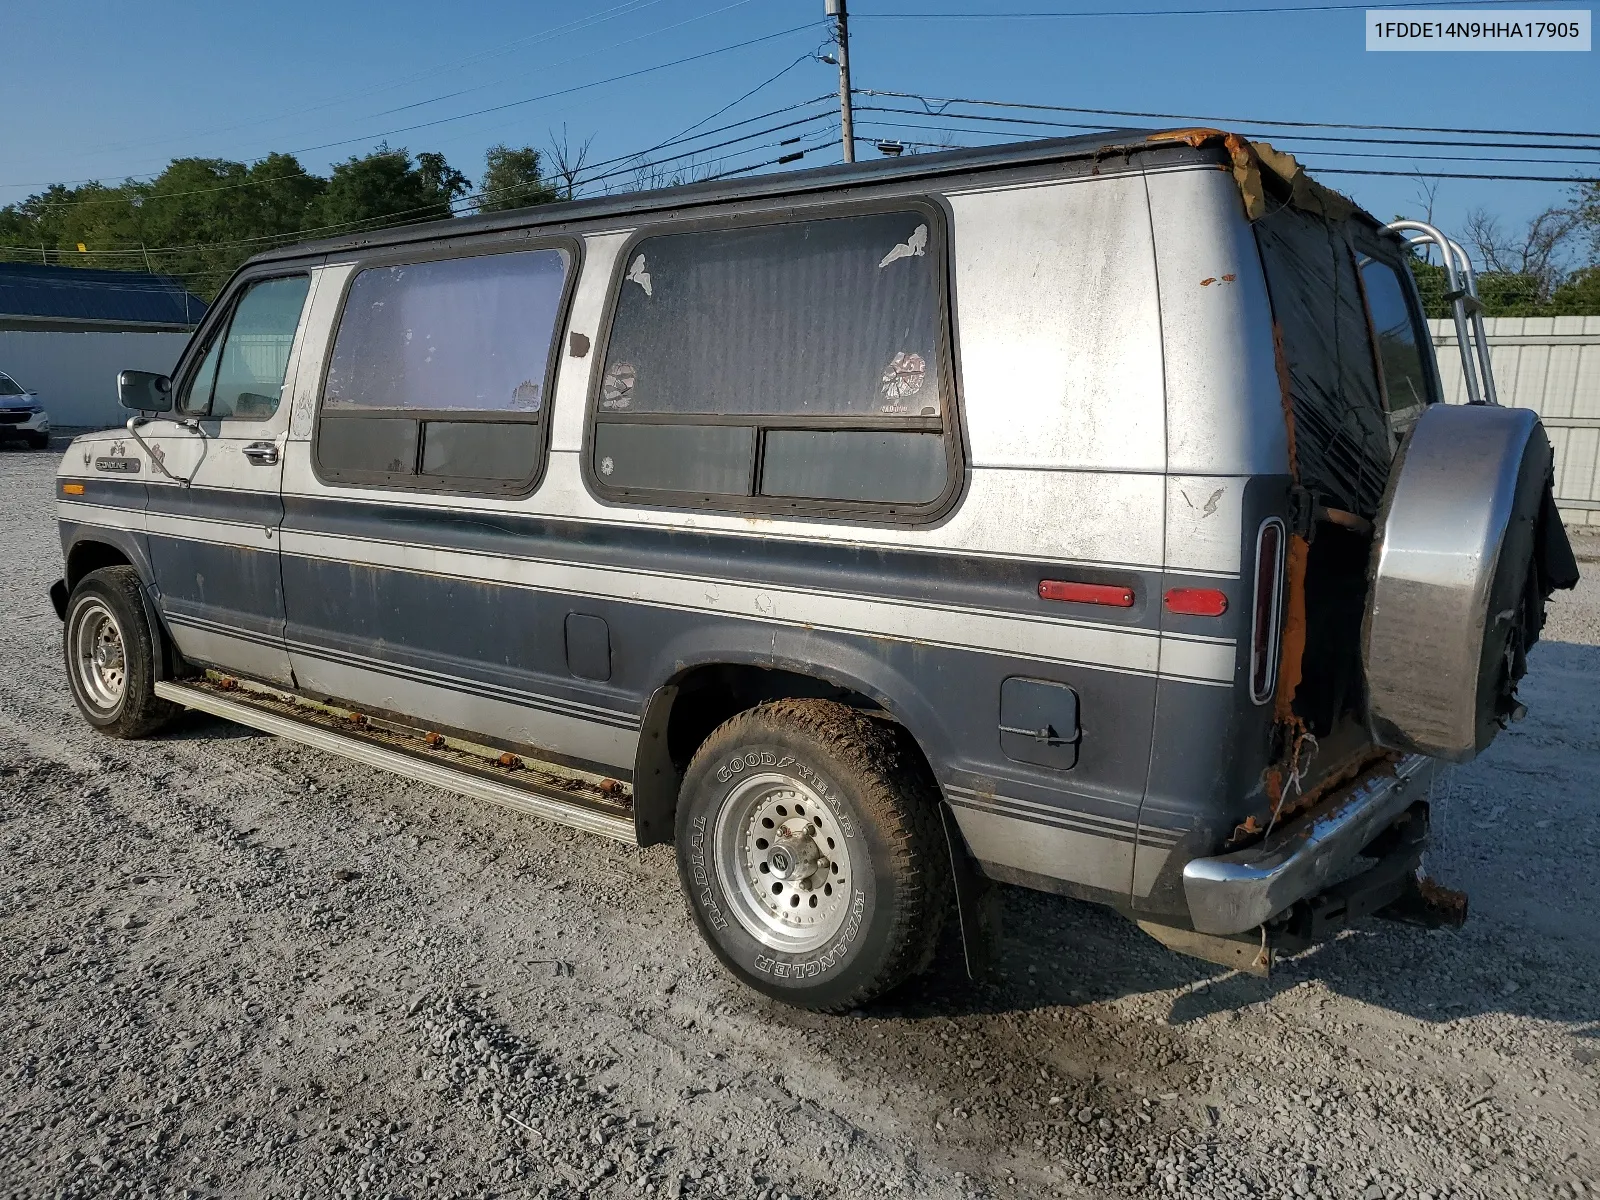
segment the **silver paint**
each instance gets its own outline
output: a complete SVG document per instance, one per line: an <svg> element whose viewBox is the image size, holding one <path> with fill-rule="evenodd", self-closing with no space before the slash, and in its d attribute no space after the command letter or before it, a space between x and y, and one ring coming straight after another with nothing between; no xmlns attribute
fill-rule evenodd
<svg viewBox="0 0 1600 1200"><path fill-rule="evenodd" d="M1256 927L1300 899L1327 888L1339 870L1412 804L1425 799L1437 764L1431 758L1411 756L1399 763L1394 775L1382 775L1358 786L1324 810L1283 827L1259 845L1232 854L1191 860L1183 870L1184 891L1195 930L1209 934L1236 934Z"/></svg>
<svg viewBox="0 0 1600 1200"><path fill-rule="evenodd" d="M1380 521L1363 651L1371 713L1404 734L1407 748L1457 761L1468 760L1478 752L1479 673L1490 614L1490 592L1513 507L1524 451L1539 422L1531 410L1437 404L1424 411L1407 440Z"/></svg>

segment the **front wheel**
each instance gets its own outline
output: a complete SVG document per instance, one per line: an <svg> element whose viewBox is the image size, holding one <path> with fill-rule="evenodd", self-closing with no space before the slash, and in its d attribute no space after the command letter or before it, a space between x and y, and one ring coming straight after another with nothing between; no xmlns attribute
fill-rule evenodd
<svg viewBox="0 0 1600 1200"><path fill-rule="evenodd" d="M855 1007L895 987L931 959L950 900L949 868L933 785L896 730L840 703L816 700L784 700L761 705L725 721L701 746L685 775L677 816L677 852L680 875L694 919L717 957L745 983L787 1003L833 1012Z"/></svg>
<svg viewBox="0 0 1600 1200"><path fill-rule="evenodd" d="M88 723L109 736L126 739L147 736L166 724L181 709L155 695L156 667L155 649L143 609L142 584L134 567L116 565L91 572L76 585L67 603L64 633L64 655L69 684L78 707Z"/></svg>

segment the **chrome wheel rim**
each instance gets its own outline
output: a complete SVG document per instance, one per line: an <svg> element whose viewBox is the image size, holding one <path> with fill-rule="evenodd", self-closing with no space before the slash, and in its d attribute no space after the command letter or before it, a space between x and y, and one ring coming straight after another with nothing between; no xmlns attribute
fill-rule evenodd
<svg viewBox="0 0 1600 1200"><path fill-rule="evenodd" d="M845 923L854 866L836 809L809 786L786 775L771 773L745 777L728 797L718 816L714 838L717 875L736 919L746 932L772 950L799 954L825 945Z"/></svg>
<svg viewBox="0 0 1600 1200"><path fill-rule="evenodd" d="M126 652L122 631L115 616L104 602L98 599L89 599L74 611L69 643L76 674L82 693L94 708L109 711L115 710L121 702L126 688Z"/></svg>

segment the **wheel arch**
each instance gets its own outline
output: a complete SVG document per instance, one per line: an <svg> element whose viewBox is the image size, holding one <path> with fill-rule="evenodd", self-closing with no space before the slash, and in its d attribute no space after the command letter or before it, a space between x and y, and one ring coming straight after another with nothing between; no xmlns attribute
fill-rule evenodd
<svg viewBox="0 0 1600 1200"><path fill-rule="evenodd" d="M732 716L769 700L793 698L832 699L875 715L895 726L936 787L938 747L949 744L933 706L895 671L857 651L860 664L824 652L811 637L805 654L783 654L782 637L773 637L764 653L729 649L673 660L673 669L651 695L643 717L634 770L634 813L640 846L672 841L679 786L689 761L711 732Z"/></svg>
<svg viewBox="0 0 1600 1200"><path fill-rule="evenodd" d="M94 571L109 567L126 566L137 572L141 586L139 590L152 645L159 648L155 663L156 679L163 680L175 678L183 674L183 663L166 628L154 596L153 574L146 558L133 536L120 531L98 530L78 531L68 538L65 553L64 598L59 615L65 616L65 601L84 578Z"/></svg>

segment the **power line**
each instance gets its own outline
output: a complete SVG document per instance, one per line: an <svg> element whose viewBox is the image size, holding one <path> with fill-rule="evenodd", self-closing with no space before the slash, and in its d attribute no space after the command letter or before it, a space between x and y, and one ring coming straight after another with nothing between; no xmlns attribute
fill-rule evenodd
<svg viewBox="0 0 1600 1200"><path fill-rule="evenodd" d="M1600 140L1600 133L1560 131L1541 131L1447 127L1430 127L1299 121L1279 121L1257 118L1207 116L1131 110L1101 109L983 99L936 97L900 91L858 89L858 94L916 100L926 105L996 107L1020 110L1170 120L1210 122L1224 124L1303 128L1348 129L1376 132L1440 133L1465 135L1535 137L1567 137ZM937 116L942 114L930 109L926 115Z"/></svg>
<svg viewBox="0 0 1600 1200"><path fill-rule="evenodd" d="M282 153L298 155L359 142L372 142L398 135L523 106L594 88L625 81L784 37L816 26L820 22L812 21L769 34L685 56L667 62L497 105L399 128L293 149ZM0 184L0 187L21 187L41 185L14 184ZM94 183L98 180L84 180L79 183Z"/></svg>
<svg viewBox="0 0 1600 1200"><path fill-rule="evenodd" d="M1600 146L1564 143L1521 143L1399 138L1377 138L1355 135L1285 134L1281 140L1305 142L1311 141L1344 144L1396 145L1543 150L1583 151L1600 152ZM859 106L857 112L880 112L922 117L936 122L944 119L1053 128L1090 129L1107 129L1105 125L1090 125L1052 121L1044 119L993 116L971 113L929 113L916 110L877 106ZM1157 133L1166 131L1161 127L1140 127L1141 132ZM1191 121L1207 121L1215 118L1180 117L1173 119ZM986 130L963 130L967 132L990 132ZM1241 121L1228 123L1249 124Z"/></svg>
<svg viewBox="0 0 1600 1200"><path fill-rule="evenodd" d="M1420 0L1416 3L1332 4L1310 5L1268 5L1241 7L1020 12L951 12L873 13L863 14L855 19L882 20L1045 20L1093 18L1250 15L1273 13L1308 13L1425 8L1459 8L1502 5L1504 0Z"/></svg>
<svg viewBox="0 0 1600 1200"><path fill-rule="evenodd" d="M781 38L813 27L818 23L813 21L765 35L606 78L452 116L371 134L300 148L290 152L297 154L365 141L371 141L505 110L635 78Z"/></svg>
<svg viewBox="0 0 1600 1200"><path fill-rule="evenodd" d="M610 8L506 42L457 60L375 86L336 96L318 103L225 126L203 130L177 138L158 138L100 148L91 153L160 144L167 141L193 139L236 130L321 110L341 103L390 90L418 80L435 79L442 73L456 70L490 58L498 57L530 44L534 45L601 24L619 15L625 15L655 6L664 0L629 0ZM77 180L72 183L88 183L96 180ZM2 186L32 186L7 184Z"/></svg>
<svg viewBox="0 0 1600 1200"><path fill-rule="evenodd" d="M1533 182L1567 184L1600 184L1600 177L1550 176L1459 173L1427 171L1405 171L1370 169L1310 167L1319 175L1338 174L1372 176L1391 176L1411 178L1485 180L1504 182Z"/></svg>

